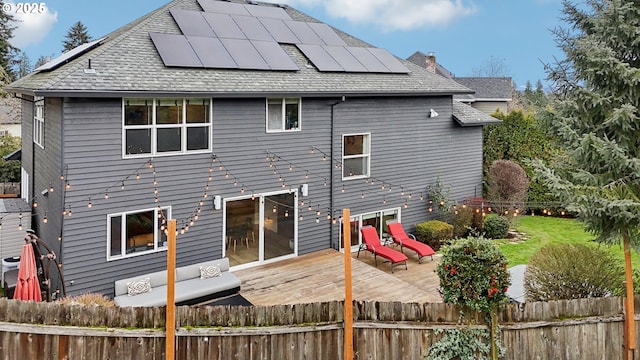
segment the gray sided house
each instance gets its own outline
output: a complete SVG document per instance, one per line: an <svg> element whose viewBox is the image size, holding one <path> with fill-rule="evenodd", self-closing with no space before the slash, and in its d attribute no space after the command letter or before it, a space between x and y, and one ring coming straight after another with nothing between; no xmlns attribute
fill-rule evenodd
<svg viewBox="0 0 640 360"><path fill-rule="evenodd" d="M456 201L480 194L482 173L482 125L496 120L461 103L454 106L453 95L467 94L471 90L320 22L288 6L244 1L176 0L102 38L78 48L40 67L33 73L9 86L22 100L22 135L23 197L33 205L32 227L58 254L65 279L54 284L52 291L65 285L67 295L94 292L113 295L114 281L166 268L166 219L177 219L177 266L224 257L230 258L232 270L289 258L328 248L341 249L341 209L351 210L352 249L358 249L360 225L371 224L383 233L385 219L399 219L411 230L417 222L429 219L427 188L440 178Z"/></svg>

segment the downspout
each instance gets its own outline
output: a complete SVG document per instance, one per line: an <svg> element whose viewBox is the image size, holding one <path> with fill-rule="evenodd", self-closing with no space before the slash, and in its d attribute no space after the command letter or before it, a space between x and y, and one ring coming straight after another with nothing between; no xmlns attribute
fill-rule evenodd
<svg viewBox="0 0 640 360"><path fill-rule="evenodd" d="M331 162L330 171L330 210L333 216L334 206L334 192L335 188L334 179L334 174L335 164L333 163L334 159L335 137L335 112L334 107L339 104L343 103L347 99L343 95L340 100L330 105L331 107L331 117L330 121L331 131L331 141L330 158ZM333 225L332 221L329 221L330 233L330 247L339 250L339 242L334 248L334 236Z"/></svg>

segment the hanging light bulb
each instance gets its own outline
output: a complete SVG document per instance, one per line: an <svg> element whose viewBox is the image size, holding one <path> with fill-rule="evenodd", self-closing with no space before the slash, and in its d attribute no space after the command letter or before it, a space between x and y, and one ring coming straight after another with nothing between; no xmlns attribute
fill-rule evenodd
<svg viewBox="0 0 640 360"><path fill-rule="evenodd" d="M54 189L52 185L50 184L49 192L54 192Z"/></svg>
<svg viewBox="0 0 640 360"><path fill-rule="evenodd" d="M32 206L34 207L32 208L37 208L38 206L38 205L37 201L34 201Z"/></svg>
<svg viewBox="0 0 640 360"><path fill-rule="evenodd" d="M138 172L136 172L136 180L140 180L140 176Z"/></svg>
<svg viewBox="0 0 640 360"><path fill-rule="evenodd" d="M23 226L22 223L19 223L18 228L19 231L23 230Z"/></svg>
<svg viewBox="0 0 640 360"><path fill-rule="evenodd" d="M199 218L199 216L197 212L194 216L194 220L197 221Z"/></svg>
<svg viewBox="0 0 640 360"><path fill-rule="evenodd" d="M320 220L319 217L316 217L316 223L319 223Z"/></svg>
<svg viewBox="0 0 640 360"><path fill-rule="evenodd" d="M326 220L331 220L331 212L328 212L326 218L328 219Z"/></svg>
<svg viewBox="0 0 640 360"><path fill-rule="evenodd" d="M299 217L299 221L305 220L304 219L304 218L302 214L300 214Z"/></svg>
<svg viewBox="0 0 640 360"><path fill-rule="evenodd" d="M386 195L384 195L383 198L383 204L386 204L387 200L386 199Z"/></svg>
<svg viewBox="0 0 640 360"><path fill-rule="evenodd" d="M274 213L278 212L277 211L277 209L276 205L274 205L272 211Z"/></svg>
<svg viewBox="0 0 640 360"><path fill-rule="evenodd" d="M21 211L18 216L20 220L21 219L23 218L23 215Z"/></svg>
<svg viewBox="0 0 640 360"><path fill-rule="evenodd" d="M424 194L420 193L420 198L419 196L420 201L423 201L424 199L423 195Z"/></svg>
<svg viewBox="0 0 640 360"><path fill-rule="evenodd" d="M123 180L121 183L121 190L124 190L125 188L125 184Z"/></svg>
<svg viewBox="0 0 640 360"><path fill-rule="evenodd" d="M44 216L42 221L44 222L42 223L47 223L48 221L48 219L46 215Z"/></svg>
<svg viewBox="0 0 640 360"><path fill-rule="evenodd" d="M343 194L345 192L345 188L343 184L341 191Z"/></svg>
<svg viewBox="0 0 640 360"><path fill-rule="evenodd" d="M108 190L107 192L105 192L104 198L106 201L109 197Z"/></svg>
<svg viewBox="0 0 640 360"><path fill-rule="evenodd" d="M288 210L285 210L284 216L287 217L289 216L289 214Z"/></svg>
<svg viewBox="0 0 640 360"><path fill-rule="evenodd" d="M67 211L65 207L62 212L63 217L64 216L67 215Z"/></svg>
<svg viewBox="0 0 640 360"><path fill-rule="evenodd" d="M365 196L363 191L361 194L361 199L364 199Z"/></svg>
<svg viewBox="0 0 640 360"><path fill-rule="evenodd" d="M67 181L65 185L65 189L68 190L72 187L71 186L69 182Z"/></svg>

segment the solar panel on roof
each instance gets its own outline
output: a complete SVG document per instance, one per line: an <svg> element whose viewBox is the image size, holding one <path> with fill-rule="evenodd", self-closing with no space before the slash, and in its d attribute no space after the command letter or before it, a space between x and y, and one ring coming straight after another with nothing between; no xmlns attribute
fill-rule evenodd
<svg viewBox="0 0 640 360"><path fill-rule="evenodd" d="M287 26L295 35L299 40L301 44L312 45L324 45L324 42L320 38L311 28L306 22L298 21L284 21Z"/></svg>
<svg viewBox="0 0 640 360"><path fill-rule="evenodd" d="M347 72L368 72L367 68L358 61L345 47L339 46L322 46L325 51Z"/></svg>
<svg viewBox="0 0 640 360"><path fill-rule="evenodd" d="M58 57L42 65L33 71L43 71L52 70L83 54L88 51L99 45L107 37L103 37L99 39L88 43L80 45L75 48L68 51L64 53Z"/></svg>
<svg viewBox="0 0 640 360"><path fill-rule="evenodd" d="M149 33L150 36L164 63L167 66L192 67L204 67L184 35L179 35L156 33Z"/></svg>
<svg viewBox="0 0 640 360"><path fill-rule="evenodd" d="M396 58L385 49L379 48L368 48L369 53L370 52L379 60L393 73L409 73L410 71Z"/></svg>
<svg viewBox="0 0 640 360"><path fill-rule="evenodd" d="M277 43L291 44L300 43L300 41L293 33L285 24L283 20L277 19L259 18L259 20L274 39Z"/></svg>
<svg viewBox="0 0 640 360"><path fill-rule="evenodd" d="M278 43L270 41L271 42L263 41L251 41L252 44L267 63L271 70L299 70L298 66L293 62L289 56Z"/></svg>
<svg viewBox="0 0 640 360"><path fill-rule="evenodd" d="M183 10L172 8L170 12L172 16L180 28L180 29L184 35L202 36L209 37L215 37L215 34L210 26L202 16L202 12L196 11Z"/></svg>
<svg viewBox="0 0 640 360"><path fill-rule="evenodd" d="M363 47L347 47L346 49L361 63L366 67L369 72L387 73L391 71L385 67L373 54Z"/></svg>
<svg viewBox="0 0 640 360"><path fill-rule="evenodd" d="M226 14L210 13L204 13L203 16L208 23L211 27L218 38L246 39L246 37L242 31L238 26L233 20L231 16Z"/></svg>
<svg viewBox="0 0 640 360"><path fill-rule="evenodd" d="M284 9L278 7L270 6L248 5L243 5L251 15L258 18L269 18L287 20L291 20L291 18Z"/></svg>
<svg viewBox="0 0 640 360"><path fill-rule="evenodd" d="M230 14L250 16L251 15L243 5L243 4L214 0L198 0L199 5L202 7L205 12L217 13L224 14Z"/></svg>
<svg viewBox="0 0 640 360"><path fill-rule="evenodd" d="M193 48L201 62L205 68L237 68L238 66L218 38L208 37L186 36L189 42Z"/></svg>
<svg viewBox="0 0 640 360"><path fill-rule="evenodd" d="M339 37L331 27L324 23L320 23L308 22L308 26L319 36L325 45L344 46L342 47L347 46L343 39Z"/></svg>
<svg viewBox="0 0 640 360"><path fill-rule="evenodd" d="M316 67L320 71L332 71L341 72L345 70L332 58L330 54L325 51L321 45L305 44L295 44L303 53Z"/></svg>
<svg viewBox="0 0 640 360"><path fill-rule="evenodd" d="M220 39L225 48L234 60L240 69L270 70L269 66L254 47L249 40L235 39Z"/></svg>
<svg viewBox="0 0 640 360"><path fill-rule="evenodd" d="M273 42L274 40L266 29L258 19L250 16L246 16L232 15L231 17L249 40L258 40L269 41Z"/></svg>

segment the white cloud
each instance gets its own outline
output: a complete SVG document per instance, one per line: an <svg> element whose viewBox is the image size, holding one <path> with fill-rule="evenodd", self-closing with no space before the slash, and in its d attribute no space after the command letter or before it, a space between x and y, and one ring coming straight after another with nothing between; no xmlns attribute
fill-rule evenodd
<svg viewBox="0 0 640 360"><path fill-rule="evenodd" d="M36 11L27 13L16 11L19 9L13 1L7 1L6 4L10 4L13 10L11 13L14 17L16 21L16 28L13 33L13 37L10 41L11 44L21 49L30 45L38 43L47 36L49 32L57 21L58 13L53 11L53 14L47 6L44 11L40 14Z"/></svg>
<svg viewBox="0 0 640 360"><path fill-rule="evenodd" d="M331 17L342 18L354 24L374 24L380 26L383 31L408 30L424 27L437 27L444 26L458 19L474 13L476 9L473 4L466 4L461 0L338 0L285 0L285 2L293 6L299 5L308 6L322 6ZM283 2L275 0L271 2Z"/></svg>

